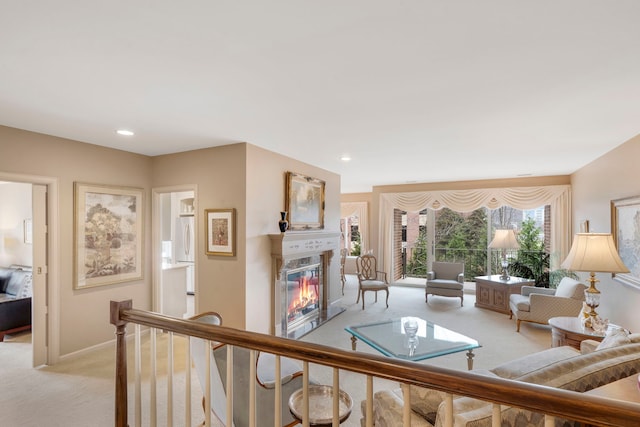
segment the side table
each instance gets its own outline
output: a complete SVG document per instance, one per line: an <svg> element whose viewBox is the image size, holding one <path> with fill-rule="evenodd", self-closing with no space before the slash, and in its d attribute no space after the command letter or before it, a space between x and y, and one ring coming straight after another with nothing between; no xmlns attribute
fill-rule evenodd
<svg viewBox="0 0 640 427"><path fill-rule="evenodd" d="M509 303L509 298L511 294L519 294L523 285L535 285L535 281L531 279L527 279L516 277L511 277L506 281L500 279L500 275L492 275L490 276L481 276L475 277L476 285L476 301L475 306L507 314L510 312Z"/></svg>
<svg viewBox="0 0 640 427"><path fill-rule="evenodd" d="M332 386L328 385L319 385L309 384L308 389L309 421L310 426L332 426L333 416L333 400L334 390ZM299 389L291 394L288 403L290 411L294 418L300 422L302 422L304 410L304 403L303 389ZM351 413L353 404L352 399L349 394L342 390L338 390L338 404L339 422L342 423L348 418Z"/></svg>
<svg viewBox="0 0 640 427"><path fill-rule="evenodd" d="M556 347L568 345L579 350L580 348L580 344L583 340L590 339L598 341L602 341L605 335L597 333L590 327L583 327L578 317L574 316L575 317L557 317L551 318L548 322L552 329L552 347ZM614 325L610 325L610 327L617 327Z"/></svg>

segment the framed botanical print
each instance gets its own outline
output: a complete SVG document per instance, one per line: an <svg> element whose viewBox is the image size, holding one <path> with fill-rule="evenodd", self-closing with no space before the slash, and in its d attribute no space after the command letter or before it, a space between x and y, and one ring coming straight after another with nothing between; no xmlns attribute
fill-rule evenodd
<svg viewBox="0 0 640 427"><path fill-rule="evenodd" d="M80 289L143 279L143 239L144 205L143 190L139 188L123 187L83 183L75 182L74 190L74 289Z"/></svg>
<svg viewBox="0 0 640 427"><path fill-rule="evenodd" d="M206 247L205 252L207 255L230 256L235 256L236 223L235 222L235 209L206 209L205 213L206 227L205 225L206 241Z"/></svg>

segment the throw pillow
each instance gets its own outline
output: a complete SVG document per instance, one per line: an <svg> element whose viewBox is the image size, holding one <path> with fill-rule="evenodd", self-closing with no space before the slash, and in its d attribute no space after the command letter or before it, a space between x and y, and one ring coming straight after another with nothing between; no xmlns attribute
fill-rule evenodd
<svg viewBox="0 0 640 427"><path fill-rule="evenodd" d="M622 328L613 328L608 332L603 340L595 349L598 350L615 347L631 343L629 336L628 331Z"/></svg>
<svg viewBox="0 0 640 427"><path fill-rule="evenodd" d="M573 297L577 287L581 285L581 283L572 279L566 277L561 280L556 289L555 296L560 297L571 298Z"/></svg>

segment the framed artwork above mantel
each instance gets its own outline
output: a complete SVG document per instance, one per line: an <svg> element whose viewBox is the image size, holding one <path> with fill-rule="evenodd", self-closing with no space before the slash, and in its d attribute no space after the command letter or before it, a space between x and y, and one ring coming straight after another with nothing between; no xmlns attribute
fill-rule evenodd
<svg viewBox="0 0 640 427"><path fill-rule="evenodd" d="M286 194L285 209L288 212L289 230L320 230L324 229L325 187L325 181L293 172L287 172L285 194Z"/></svg>

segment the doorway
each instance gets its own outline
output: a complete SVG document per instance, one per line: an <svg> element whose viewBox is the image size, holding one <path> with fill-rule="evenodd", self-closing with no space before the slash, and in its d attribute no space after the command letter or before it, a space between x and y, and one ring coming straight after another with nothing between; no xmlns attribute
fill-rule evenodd
<svg viewBox="0 0 640 427"><path fill-rule="evenodd" d="M57 350L58 341L51 339L51 323L56 313L50 311L50 301L58 296L57 290L52 288L51 273L56 271L55 267L50 269L48 263L57 258L57 254L50 250L54 238L57 221L54 196L57 191L55 181L45 178L14 175L0 173L0 191L5 202L0 212L0 265L5 266L17 265L21 268L31 270L31 313L31 341L32 367L48 364L55 364L57 357L51 357L51 350Z"/></svg>
<svg viewBox="0 0 640 427"><path fill-rule="evenodd" d="M195 312L197 294L196 271L197 258L196 254L197 228L196 185L187 185L153 189L153 218L154 228L153 239L154 266L154 310L163 314L183 318L192 316Z"/></svg>

